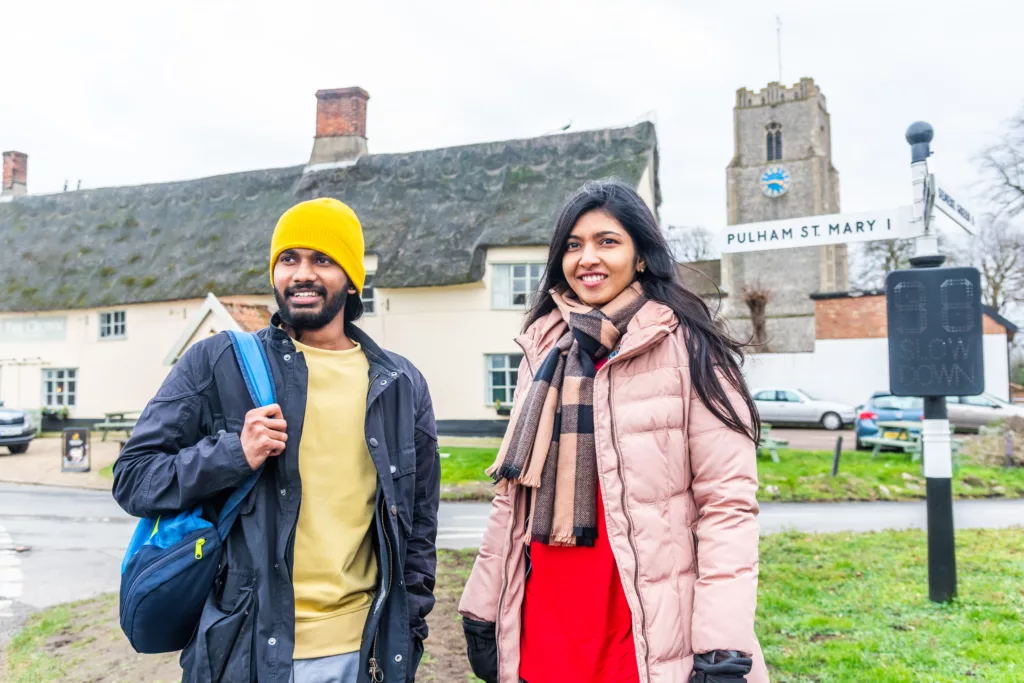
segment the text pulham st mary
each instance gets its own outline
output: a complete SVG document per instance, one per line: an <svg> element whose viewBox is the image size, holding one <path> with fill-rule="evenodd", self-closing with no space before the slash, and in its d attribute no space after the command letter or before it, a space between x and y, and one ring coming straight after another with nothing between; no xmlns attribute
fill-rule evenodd
<svg viewBox="0 0 1024 683"><path fill-rule="evenodd" d="M822 236L837 236L855 234L872 234L876 232L891 232L893 228L891 218L887 218L884 225L879 225L877 220L831 223L823 225L815 224L802 226L798 229L792 228L752 231L727 234L727 245L735 242L739 244L749 243L772 242L783 240L805 239Z"/></svg>

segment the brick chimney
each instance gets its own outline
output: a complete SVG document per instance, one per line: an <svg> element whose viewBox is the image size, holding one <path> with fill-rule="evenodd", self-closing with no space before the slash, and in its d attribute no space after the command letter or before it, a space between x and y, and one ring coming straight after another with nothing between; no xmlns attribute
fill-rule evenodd
<svg viewBox="0 0 1024 683"><path fill-rule="evenodd" d="M8 151L2 154L3 169L2 174L2 185L0 185L0 198L12 198L18 196L23 196L27 194L27 163L28 155L20 152Z"/></svg>
<svg viewBox="0 0 1024 683"><path fill-rule="evenodd" d="M369 95L365 90L357 87L317 91L316 135L311 156L306 171L312 171L354 164L360 155L367 153L366 124L366 112Z"/></svg>

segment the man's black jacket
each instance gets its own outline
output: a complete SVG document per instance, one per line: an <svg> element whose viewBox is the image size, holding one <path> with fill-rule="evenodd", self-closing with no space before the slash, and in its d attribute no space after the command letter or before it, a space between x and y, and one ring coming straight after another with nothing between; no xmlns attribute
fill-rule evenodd
<svg viewBox="0 0 1024 683"><path fill-rule="evenodd" d="M407 360L382 350L360 330L351 325L345 332L364 349L370 368L364 435L378 475L373 539L380 569L378 591L363 633L360 681L413 682L427 631L425 619L434 604L437 514L440 476L435 420L425 379ZM298 457L307 393L307 368L303 357L276 323L258 334L268 355L289 438L284 453L268 459L258 482L241 506L241 513L227 541L222 568L196 631L181 657L184 682L288 683L294 642L293 548L301 495ZM228 494L251 473L239 440L246 413L254 408L226 333L196 343L180 359L140 418L114 469L114 497L127 512L138 517L168 516L203 503L213 516Z"/></svg>

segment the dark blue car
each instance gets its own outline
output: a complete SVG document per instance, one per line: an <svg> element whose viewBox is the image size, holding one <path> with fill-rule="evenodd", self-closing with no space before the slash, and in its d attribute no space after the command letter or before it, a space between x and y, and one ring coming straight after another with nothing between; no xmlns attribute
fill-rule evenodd
<svg viewBox="0 0 1024 683"><path fill-rule="evenodd" d="M856 445L858 449L867 448L861 444L861 438L878 436L881 432L878 422L893 422L898 421L919 423L917 427L909 431L916 432L920 431L920 422L923 416L923 399L916 397L902 397L894 396L887 392L876 392L867 403L858 408L855 423Z"/></svg>

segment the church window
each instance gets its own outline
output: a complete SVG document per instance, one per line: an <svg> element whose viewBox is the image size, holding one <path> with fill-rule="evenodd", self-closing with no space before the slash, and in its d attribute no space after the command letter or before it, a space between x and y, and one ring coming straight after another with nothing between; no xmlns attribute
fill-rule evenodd
<svg viewBox="0 0 1024 683"><path fill-rule="evenodd" d="M778 161L782 159L782 129L780 124L774 123L770 123L766 128L766 151L767 161Z"/></svg>

